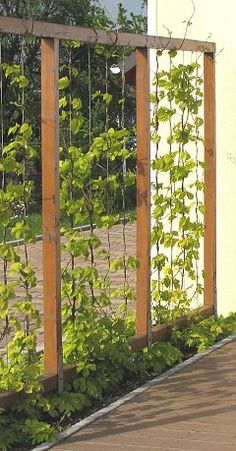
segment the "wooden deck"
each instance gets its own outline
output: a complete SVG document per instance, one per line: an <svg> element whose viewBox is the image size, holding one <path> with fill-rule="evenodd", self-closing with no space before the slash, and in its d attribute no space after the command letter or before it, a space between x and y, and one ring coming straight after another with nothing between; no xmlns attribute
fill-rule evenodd
<svg viewBox="0 0 236 451"><path fill-rule="evenodd" d="M95 422L69 438L62 444L54 446L54 451L76 450L81 451L126 451L150 450L168 451L172 450L205 451L236 451L236 340L228 344L159 383L111 413Z"/></svg>

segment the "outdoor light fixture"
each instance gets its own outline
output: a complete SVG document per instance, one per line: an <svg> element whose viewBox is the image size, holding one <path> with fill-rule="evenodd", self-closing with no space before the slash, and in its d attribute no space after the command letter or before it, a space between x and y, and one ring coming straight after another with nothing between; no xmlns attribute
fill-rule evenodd
<svg viewBox="0 0 236 451"><path fill-rule="evenodd" d="M120 67L116 64L114 64L110 67L110 72L111 70L112 74L116 75L120 73L121 71Z"/></svg>

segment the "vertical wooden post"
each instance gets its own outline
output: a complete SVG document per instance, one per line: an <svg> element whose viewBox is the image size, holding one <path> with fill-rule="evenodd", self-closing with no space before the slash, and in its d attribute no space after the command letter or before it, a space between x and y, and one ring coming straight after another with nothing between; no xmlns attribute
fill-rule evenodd
<svg viewBox="0 0 236 451"><path fill-rule="evenodd" d="M150 110L149 69L149 60L148 55L149 51L146 49L136 48L136 84L137 136L137 255L139 262L139 266L137 270L136 316L136 331L137 335L146 335L146 344L150 344L151 339L150 302L150 249L151 245L150 234Z"/></svg>
<svg viewBox="0 0 236 451"><path fill-rule="evenodd" d="M44 352L45 374L57 374L59 391L63 390L62 346L61 311L60 238L59 215L59 139L58 75L59 43L57 39L49 39L41 39L41 122L42 156L42 212L43 234L43 286L44 330Z"/></svg>
<svg viewBox="0 0 236 451"><path fill-rule="evenodd" d="M204 201L205 205L205 215L204 220L205 228L204 251L204 267L205 277L204 304L215 307L216 305L216 144L215 105L215 66L214 53L204 53L204 109L205 131L205 162L206 166L205 173L205 197Z"/></svg>

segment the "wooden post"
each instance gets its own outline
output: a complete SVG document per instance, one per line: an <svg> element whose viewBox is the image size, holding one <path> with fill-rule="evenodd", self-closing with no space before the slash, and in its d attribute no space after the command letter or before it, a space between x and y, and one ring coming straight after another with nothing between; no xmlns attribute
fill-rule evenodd
<svg viewBox="0 0 236 451"><path fill-rule="evenodd" d="M205 162L206 166L205 171L205 197L204 201L205 205L205 215L204 220L205 228L204 251L204 270L205 274L204 293L204 304L216 307L216 139L215 135L216 131L215 120L215 66L214 53L204 53L204 109L205 131Z"/></svg>
<svg viewBox="0 0 236 451"><path fill-rule="evenodd" d="M58 374L58 389L62 392L63 386L61 312L60 238L59 213L59 133L58 80L58 70L59 40L47 38L41 40L41 123L42 145L42 212L43 234L43 300L44 316L44 352L45 374Z"/></svg>
<svg viewBox="0 0 236 451"><path fill-rule="evenodd" d="M149 345L151 341L150 300L150 249L151 245L150 234L150 109L149 72L149 66L148 49L136 48L136 98L137 120L137 257L139 262L139 266L137 270L136 316L136 335L146 335L146 345Z"/></svg>

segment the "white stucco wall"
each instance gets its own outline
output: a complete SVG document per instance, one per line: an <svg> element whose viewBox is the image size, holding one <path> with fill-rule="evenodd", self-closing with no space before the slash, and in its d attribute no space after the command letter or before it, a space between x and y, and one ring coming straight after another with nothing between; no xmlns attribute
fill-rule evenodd
<svg viewBox="0 0 236 451"><path fill-rule="evenodd" d="M218 312L225 315L231 311L236 311L236 202L236 40L235 36L236 26L236 0L194 0L196 10L187 37L206 41L211 33L210 41L216 41L218 53L216 67L216 96L217 118L217 296ZM157 0L158 30L158 35L167 35L165 26L172 31L174 37L183 37L186 25L183 21L188 20L192 14L193 8L191 0Z"/></svg>

